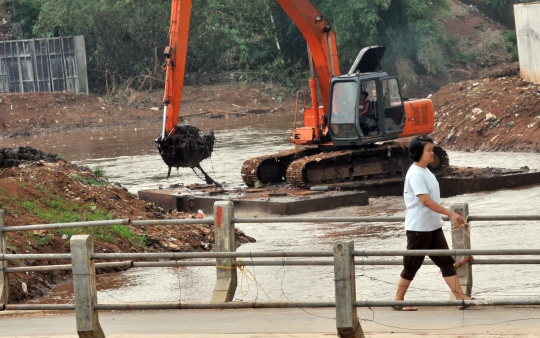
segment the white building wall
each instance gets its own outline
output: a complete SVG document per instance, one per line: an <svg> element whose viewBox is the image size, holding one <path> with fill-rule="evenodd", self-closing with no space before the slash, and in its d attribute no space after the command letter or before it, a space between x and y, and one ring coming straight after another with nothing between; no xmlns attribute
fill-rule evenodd
<svg viewBox="0 0 540 338"><path fill-rule="evenodd" d="M524 80L540 85L540 2L525 4L518 4L514 6L518 51L519 55L520 75Z"/></svg>

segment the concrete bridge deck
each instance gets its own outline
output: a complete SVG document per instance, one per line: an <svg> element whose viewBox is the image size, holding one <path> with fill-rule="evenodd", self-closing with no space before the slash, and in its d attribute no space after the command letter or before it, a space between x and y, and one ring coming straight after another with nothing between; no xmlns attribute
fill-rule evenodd
<svg viewBox="0 0 540 338"><path fill-rule="evenodd" d="M264 337L277 338L321 338L336 337L335 318L335 309L249 309L247 310L186 310L111 312L100 312L100 321L107 338L219 338L260 338ZM470 308L464 311L448 307L421 307L415 312L400 312L385 308L374 308L373 311L365 308L358 308L358 314L366 337L383 338L409 338L432 337L441 338L458 337L462 338L529 337L540 337L540 307L482 307ZM34 338L38 337L57 338L77 337L74 313L27 313L9 312L0 312L0 336L4 338Z"/></svg>

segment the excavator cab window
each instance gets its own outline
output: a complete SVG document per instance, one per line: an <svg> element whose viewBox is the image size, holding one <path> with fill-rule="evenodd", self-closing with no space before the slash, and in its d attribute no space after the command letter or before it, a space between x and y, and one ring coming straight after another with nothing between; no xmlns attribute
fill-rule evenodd
<svg viewBox="0 0 540 338"><path fill-rule="evenodd" d="M332 100L330 116L330 121L331 131L334 137L339 138L358 138L358 133L356 127L356 120L358 101L358 87L356 82L352 81L347 81L345 82L335 82L332 89Z"/></svg>
<svg viewBox="0 0 540 338"><path fill-rule="evenodd" d="M382 81L382 101L384 109L384 117L385 133L387 134L400 133L403 129L405 116L405 112L397 78L384 78Z"/></svg>
<svg viewBox="0 0 540 338"><path fill-rule="evenodd" d="M365 104L369 105L368 114L360 114L365 109L364 104L360 98L359 107L359 122L362 133L366 137L379 135L378 120L377 101L377 97L376 80L368 80L366 81L362 81L360 87L360 92L359 97L361 97L363 93L368 92L367 103Z"/></svg>

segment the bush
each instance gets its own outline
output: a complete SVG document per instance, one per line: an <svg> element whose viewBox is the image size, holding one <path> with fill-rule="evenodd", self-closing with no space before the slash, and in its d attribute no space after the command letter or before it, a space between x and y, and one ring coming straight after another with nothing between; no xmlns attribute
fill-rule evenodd
<svg viewBox="0 0 540 338"><path fill-rule="evenodd" d="M480 33L480 42L472 48L471 52L476 54L476 62L486 66L491 66L496 65L510 61L510 54L507 50L507 40L500 31L488 31Z"/></svg>
<svg viewBox="0 0 540 338"><path fill-rule="evenodd" d="M503 32L503 36L506 38L507 42L507 50L510 54L510 58L512 62L517 61L518 61L519 57L517 45L517 35L515 30L507 30Z"/></svg>

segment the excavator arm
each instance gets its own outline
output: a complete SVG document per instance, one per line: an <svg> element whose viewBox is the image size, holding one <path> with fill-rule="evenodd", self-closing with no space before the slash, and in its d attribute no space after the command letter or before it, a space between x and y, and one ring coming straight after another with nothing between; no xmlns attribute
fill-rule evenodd
<svg viewBox="0 0 540 338"><path fill-rule="evenodd" d="M166 77L164 97L163 127L161 136L164 140L170 132L175 128L178 122L184 80L188 40L188 35L191 13L192 0L172 0L170 27L169 36L169 44L165 49L164 53L166 57Z"/></svg>
<svg viewBox="0 0 540 338"><path fill-rule="evenodd" d="M299 29L307 43L317 74L324 112L326 115L326 110L328 106L329 88L331 77L340 75L339 59L335 35L328 21L310 0L276 0L283 9ZM312 98L316 99L317 95L312 92Z"/></svg>
<svg viewBox="0 0 540 338"><path fill-rule="evenodd" d="M164 161L169 167L169 175L172 167L183 167L198 168L202 171L199 162L211 156L215 139L212 131L200 136L198 128L186 125L178 126L187 52L189 28L191 14L192 0L172 0L169 39L169 45L165 48L166 64L166 78L164 98L163 121L162 131L157 139L158 149ZM335 36L328 21L310 0L276 0L299 29L308 44L310 61L314 65L319 81L319 86L323 103L323 114L327 116L328 97L330 81L332 77L340 74L337 46ZM317 99L317 84L313 72L310 79L310 85L312 100L312 107L315 124L315 135L319 138L321 116ZM203 171L207 182L212 181Z"/></svg>

